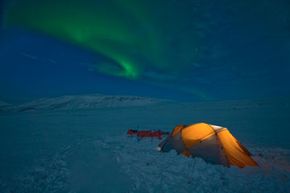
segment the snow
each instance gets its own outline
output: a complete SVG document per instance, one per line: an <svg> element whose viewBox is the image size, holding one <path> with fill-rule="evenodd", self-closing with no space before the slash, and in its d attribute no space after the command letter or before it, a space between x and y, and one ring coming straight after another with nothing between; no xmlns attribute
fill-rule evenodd
<svg viewBox="0 0 290 193"><path fill-rule="evenodd" d="M14 111L26 111L49 110L65 110L86 109L90 109L114 107L121 107L140 106L157 103L162 101L157 99L135 96L115 96L96 94L94 95L71 95L52 98L46 98L38 99L34 101L19 105L14 107Z"/></svg>
<svg viewBox="0 0 290 193"><path fill-rule="evenodd" d="M50 109L24 112L8 112L0 114L0 193L22 193L26 192L41 193L46 193L117 192L123 193L133 192L147 193L164 192L171 193L205 192L276 193L285 193L290 192L290 152L289 129L290 107L287 99L280 99L275 101L233 101L194 103L185 103L181 104L170 102L164 103L144 104L140 106L89 108L80 108L76 104L73 111L69 108L63 108L58 111ZM159 139L149 139L139 140L133 137L127 137L126 132L128 128L171 130L176 124L188 124L198 122L207 122L211 124L225 126L252 152L261 167L240 169L235 167L227 168L222 166L209 164L198 158L192 159L177 155L174 151L163 153L156 151Z"/></svg>

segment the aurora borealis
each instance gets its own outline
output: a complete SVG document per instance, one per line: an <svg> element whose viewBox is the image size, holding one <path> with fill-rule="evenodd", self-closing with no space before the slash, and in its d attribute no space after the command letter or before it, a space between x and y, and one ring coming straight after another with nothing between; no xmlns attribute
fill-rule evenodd
<svg viewBox="0 0 290 193"><path fill-rule="evenodd" d="M5 23L5 27L16 25L21 26L29 30L38 31L77 45L103 55L111 59L112 63L100 64L96 65L98 70L107 74L115 76L119 76L131 79L136 79L143 75L144 68L146 63L156 68L167 69L168 63L167 59L163 55L165 51L166 45L162 45L162 36L158 35L151 26L147 27L148 23L152 23L153 19L146 15L145 8L142 7L142 3L138 3L128 0L124 1L116 0L105 3L91 0L84 1L74 0L68 3L63 1L23 1L13 6L9 12ZM132 9L132 4L135 4Z"/></svg>
<svg viewBox="0 0 290 193"><path fill-rule="evenodd" d="M118 82L126 82L125 87L129 86L132 91L137 84L151 86L156 90L164 88L164 97L173 92L188 96L193 99L203 100L260 97L279 95L288 95L290 90L287 86L287 74L290 70L289 64L290 60L289 54L290 46L289 26L290 16L287 7L289 3L282 1L277 2L271 1L245 1L233 2L225 0L221 1L203 1L199 0L189 1L159 0L155 1L115 0L106 1L100 0L73 0L69 1L51 0L38 1L34 0L6 0L2 10L2 34L15 30L22 31L54 41L58 41L69 46L78 48L94 56L89 62L89 65L82 61L75 62L94 72L97 76L102 75ZM99 92L97 84L92 81L90 87L95 88L95 92ZM71 53L64 51L64 57L70 58ZM6 44L2 43L3 49L7 53ZM7 61L7 55L2 54L3 60ZM45 53L54 47L45 49L41 48ZM12 82L6 78L3 82ZM57 57L51 60L58 61ZM274 12L273 7L279 11ZM57 64L68 66L70 64Z"/></svg>

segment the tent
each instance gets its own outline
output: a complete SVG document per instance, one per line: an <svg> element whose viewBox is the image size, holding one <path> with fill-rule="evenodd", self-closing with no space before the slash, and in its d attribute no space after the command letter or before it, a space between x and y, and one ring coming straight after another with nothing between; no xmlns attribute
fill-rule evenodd
<svg viewBox="0 0 290 193"><path fill-rule="evenodd" d="M228 167L232 166L236 166L241 168L247 166L256 166L258 165L255 160L251 157L251 153L230 133L228 129L220 126L212 125L204 123L199 123L187 126L181 125L174 128L167 138L159 144L159 150L162 152L167 152L175 148L178 154L182 154L188 157L199 157L203 159L207 162L215 164L221 164Z"/></svg>

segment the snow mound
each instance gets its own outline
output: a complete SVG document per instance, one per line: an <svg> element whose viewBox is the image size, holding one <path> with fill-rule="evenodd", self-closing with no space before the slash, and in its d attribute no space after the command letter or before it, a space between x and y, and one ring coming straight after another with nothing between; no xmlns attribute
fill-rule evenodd
<svg viewBox="0 0 290 193"><path fill-rule="evenodd" d="M53 98L44 98L40 99L24 104L15 107L15 111L25 111L48 110L59 110L90 109L105 108L124 107L141 106L159 103L161 100L150 98L135 96L126 96L92 95L82 95L80 96L64 96Z"/></svg>

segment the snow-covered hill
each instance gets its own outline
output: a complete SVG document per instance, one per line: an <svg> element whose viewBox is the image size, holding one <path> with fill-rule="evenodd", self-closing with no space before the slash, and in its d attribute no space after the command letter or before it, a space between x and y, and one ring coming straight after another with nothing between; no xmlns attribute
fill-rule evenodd
<svg viewBox="0 0 290 193"><path fill-rule="evenodd" d="M215 101L196 102L194 103L183 103L184 106L190 106L194 109L197 110L201 109L202 110L208 110L213 109L218 110L236 110L247 109L268 108L276 107L283 108L289 108L290 106L290 97L281 97L279 98L258 99L250 100L235 100Z"/></svg>
<svg viewBox="0 0 290 193"><path fill-rule="evenodd" d="M13 109L16 111L26 111L47 110L62 110L85 109L108 108L118 107L122 107L141 106L159 103L161 100L150 98L135 96L119 96L101 95L95 94L97 95L85 95L67 96L63 96L52 98L42 98L31 102L16 106Z"/></svg>
<svg viewBox="0 0 290 193"><path fill-rule="evenodd" d="M290 108L290 97L277 98L273 99L242 100L222 101L189 102L174 102L169 100L135 96L106 95L95 94L93 95L72 95L62 96L51 98L43 98L39 99L26 103L18 105L12 105L2 101L0 101L0 112L10 111L19 112L35 111L44 110L75 110L90 109L111 108L132 107L153 105L156 104L166 104L178 105L178 108L190 109L195 111L202 110L202 111L214 109L217 110L235 110L264 108L268 109L273 107L286 108Z"/></svg>

